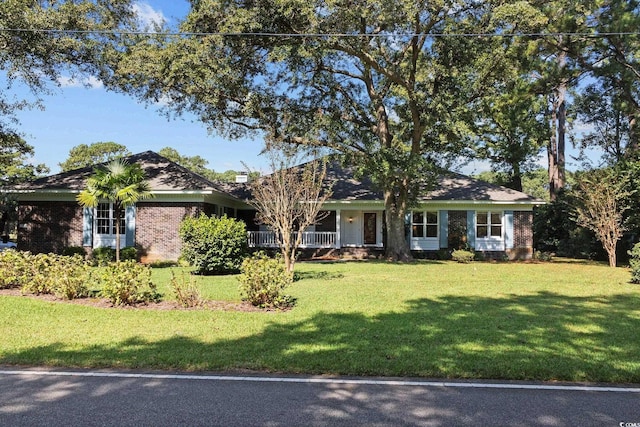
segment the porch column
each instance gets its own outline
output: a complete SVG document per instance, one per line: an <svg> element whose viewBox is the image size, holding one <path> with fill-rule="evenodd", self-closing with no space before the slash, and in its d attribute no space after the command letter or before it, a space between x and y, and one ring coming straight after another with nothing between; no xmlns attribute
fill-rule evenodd
<svg viewBox="0 0 640 427"><path fill-rule="evenodd" d="M336 228L336 233L335 248L340 249L341 247L341 233L340 229L341 219L341 213L340 209L336 209L336 225L335 230Z"/></svg>

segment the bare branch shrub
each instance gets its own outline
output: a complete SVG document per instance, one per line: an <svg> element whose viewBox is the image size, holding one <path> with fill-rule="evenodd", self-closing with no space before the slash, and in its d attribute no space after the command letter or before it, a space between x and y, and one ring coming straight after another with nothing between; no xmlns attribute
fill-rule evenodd
<svg viewBox="0 0 640 427"><path fill-rule="evenodd" d="M327 174L326 163L322 160L314 160L299 166L294 166L296 158L281 152L271 151L271 166L274 172L255 181L251 187L254 199L250 202L257 211L257 221L268 226L275 234L287 271L293 272L295 264L297 250L302 242L304 232L308 227L317 223L327 216L329 212L320 212L324 203L332 194L331 186L324 182Z"/></svg>
<svg viewBox="0 0 640 427"><path fill-rule="evenodd" d="M624 185L624 180L611 168L591 171L579 178L575 191L578 202L575 207L576 217L576 222L580 225L593 231L607 253L610 267L615 267L617 262L616 255L617 244L624 232L623 213L628 207L623 203L628 194Z"/></svg>

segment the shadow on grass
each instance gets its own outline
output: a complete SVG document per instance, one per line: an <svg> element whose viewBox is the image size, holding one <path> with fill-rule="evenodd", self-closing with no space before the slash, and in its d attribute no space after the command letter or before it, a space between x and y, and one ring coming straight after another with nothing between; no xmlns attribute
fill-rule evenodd
<svg viewBox="0 0 640 427"><path fill-rule="evenodd" d="M146 368L191 370L260 370L277 372L436 377L441 378L481 378L624 382L640 382L640 311L640 295L629 294L595 297L570 297L547 292L531 295L506 295L494 298L479 298L448 296L435 299L408 300L405 311L368 316L358 313L333 313L327 310L298 323L285 323L276 318L261 333L239 339L204 342L180 336L158 341L136 338L108 345L91 345L78 349L59 344L36 347L13 353L4 352L0 364L22 364L90 367Z"/></svg>
<svg viewBox="0 0 640 427"><path fill-rule="evenodd" d="M298 281L307 279L320 280L328 280L339 279L344 277L343 273L336 272L320 271L302 271L304 272L295 271L293 276L294 281Z"/></svg>
<svg viewBox="0 0 640 427"><path fill-rule="evenodd" d="M420 259L416 258L409 262L391 261L384 259L375 258L371 259L368 258L364 259L348 259L325 260L307 260L299 261L295 264L320 265L334 265L357 264L368 264L379 265L398 266L431 264L436 265L444 264L447 261L432 259Z"/></svg>

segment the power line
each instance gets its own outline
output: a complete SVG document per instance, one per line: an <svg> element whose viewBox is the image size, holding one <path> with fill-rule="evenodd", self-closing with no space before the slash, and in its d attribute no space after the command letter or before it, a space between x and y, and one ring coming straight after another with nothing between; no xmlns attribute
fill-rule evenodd
<svg viewBox="0 0 640 427"><path fill-rule="evenodd" d="M447 38L451 37L472 38L488 38L497 37L506 38L529 37L549 37L572 36L596 38L614 36L640 36L640 31L636 32L543 32L517 33L390 33L361 34L343 33L279 33L257 32L170 32L111 30L76 30L52 29L5 28L0 28L0 32L18 33L23 32L55 34L76 34L154 36L181 37L203 37L210 36L233 37L250 37L273 38L287 37L300 38L409 38L418 37Z"/></svg>

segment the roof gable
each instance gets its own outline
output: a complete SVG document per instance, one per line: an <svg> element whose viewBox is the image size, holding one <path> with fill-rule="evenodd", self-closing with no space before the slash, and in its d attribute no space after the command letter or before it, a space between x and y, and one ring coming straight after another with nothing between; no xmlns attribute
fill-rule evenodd
<svg viewBox="0 0 640 427"><path fill-rule="evenodd" d="M142 167L149 182L152 191L204 191L217 190L216 184L201 176L152 151L147 151L122 158L129 164L137 163ZM85 188L87 179L93 174L96 167L104 166L105 162L96 166L82 168L41 178L16 187L20 189L39 190L75 190L80 191Z"/></svg>

